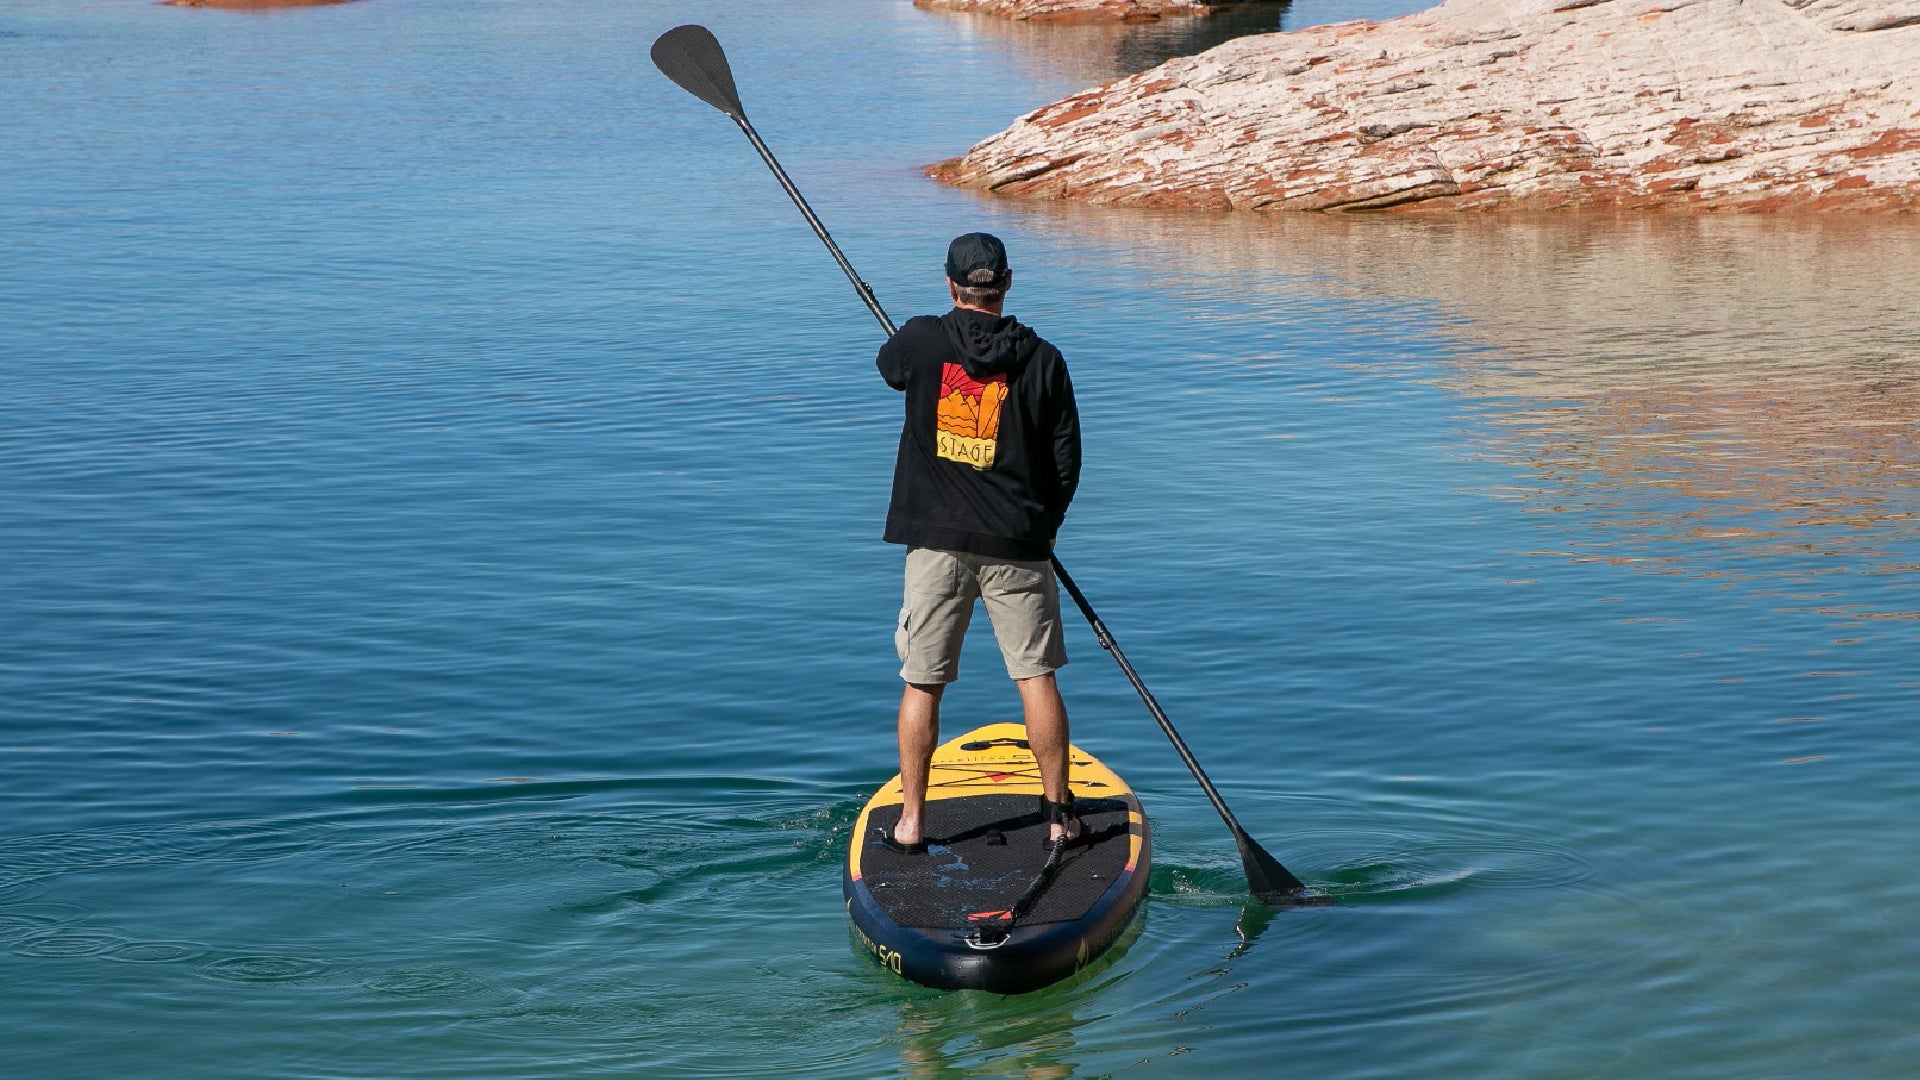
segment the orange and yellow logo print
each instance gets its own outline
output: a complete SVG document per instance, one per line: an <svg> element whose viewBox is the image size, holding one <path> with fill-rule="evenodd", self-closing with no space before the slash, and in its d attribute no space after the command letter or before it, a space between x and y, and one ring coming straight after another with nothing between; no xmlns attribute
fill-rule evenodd
<svg viewBox="0 0 1920 1080"><path fill-rule="evenodd" d="M960 364L946 363L943 368L940 398L937 408L937 454L940 458L966 463L981 471L993 467L1002 404L1007 394L1006 374L998 374L981 381L969 376Z"/></svg>

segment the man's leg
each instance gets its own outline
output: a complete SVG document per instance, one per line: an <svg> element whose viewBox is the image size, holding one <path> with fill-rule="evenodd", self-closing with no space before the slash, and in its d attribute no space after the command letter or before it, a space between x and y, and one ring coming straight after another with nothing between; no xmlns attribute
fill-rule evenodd
<svg viewBox="0 0 1920 1080"><path fill-rule="evenodd" d="M1068 766L1069 724L1064 702L1059 692L1055 675L1050 673L1015 681L1022 700L1028 742L1038 764L1046 799L1062 803L1068 799ZM1050 839L1078 837L1080 828L1077 818L1066 824L1056 823L1050 828Z"/></svg>
<svg viewBox="0 0 1920 1080"><path fill-rule="evenodd" d="M893 832L894 841L903 844L921 843L924 839L923 830L924 808L931 758L938 741L939 704L944 688L943 684L910 684L904 690L898 714L898 739L900 770L903 792L902 814Z"/></svg>
<svg viewBox="0 0 1920 1080"><path fill-rule="evenodd" d="M910 548L906 557L905 597L895 638L901 663L900 676L906 684L898 711L898 743L903 799L902 815L894 831L894 840L905 845L924 841L924 805L931 758L938 741L939 703L945 685L958 677L959 653L979 587L954 553L924 548Z"/></svg>
<svg viewBox="0 0 1920 1080"><path fill-rule="evenodd" d="M984 560L981 571L981 591L1010 677L1014 680L1022 701L1028 741L1041 774L1044 796L1049 802L1068 802L1068 718L1053 672L1067 662L1056 581L1048 563L1035 561ZM1081 834L1078 821L1070 817L1065 824L1055 823L1050 829L1051 838L1076 838Z"/></svg>

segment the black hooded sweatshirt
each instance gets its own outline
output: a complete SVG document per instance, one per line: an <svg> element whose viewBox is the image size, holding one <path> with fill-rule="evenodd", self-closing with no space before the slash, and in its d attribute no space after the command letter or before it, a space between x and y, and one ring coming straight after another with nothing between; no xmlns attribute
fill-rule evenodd
<svg viewBox="0 0 1920 1080"><path fill-rule="evenodd" d="M889 386L905 393L905 414L884 537L885 541L1018 560L1045 560L1077 486L1080 468L1080 436L1076 404L1066 365L1059 350L1013 318L957 307L945 315L911 318L881 349L875 363Z"/></svg>

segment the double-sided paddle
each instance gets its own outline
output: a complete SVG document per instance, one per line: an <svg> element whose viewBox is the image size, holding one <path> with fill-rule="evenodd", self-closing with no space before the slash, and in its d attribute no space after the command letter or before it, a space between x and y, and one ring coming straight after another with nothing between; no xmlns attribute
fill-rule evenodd
<svg viewBox="0 0 1920 1080"><path fill-rule="evenodd" d="M860 297L889 336L897 329L880 305L869 285L862 280L746 117L724 50L711 32L700 25L682 25L659 36L650 53L660 71L679 86L732 119L738 125L856 289ZM1053 569L1093 629L1102 647L1112 655L1234 836L1252 894L1264 904L1279 905L1295 899L1304 885L1245 832L1160 706L1119 649L1112 636L1056 556L1051 558Z"/></svg>

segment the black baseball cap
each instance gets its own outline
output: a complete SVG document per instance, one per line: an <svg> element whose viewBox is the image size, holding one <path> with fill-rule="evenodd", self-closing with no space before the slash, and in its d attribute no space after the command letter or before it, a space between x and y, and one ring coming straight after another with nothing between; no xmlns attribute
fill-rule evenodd
<svg viewBox="0 0 1920 1080"><path fill-rule="evenodd" d="M1009 268L1004 244L995 236L980 231L957 236L949 246L945 268L947 277L957 285L973 287L995 286L1007 273Z"/></svg>

